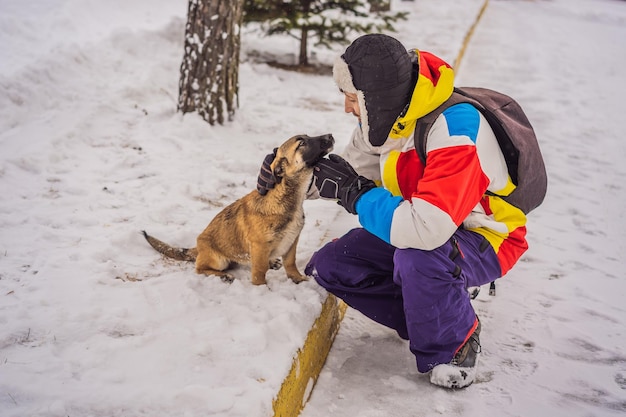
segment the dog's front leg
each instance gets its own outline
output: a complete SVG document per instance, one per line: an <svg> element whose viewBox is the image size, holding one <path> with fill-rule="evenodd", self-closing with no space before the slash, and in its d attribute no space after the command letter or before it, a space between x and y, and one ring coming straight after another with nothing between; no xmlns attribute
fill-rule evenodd
<svg viewBox="0 0 626 417"><path fill-rule="evenodd" d="M296 250L298 242L298 237L297 237L288 251L283 257L283 261L284 267L288 277L294 282L297 283L307 280L306 276L303 276L299 271L296 265Z"/></svg>
<svg viewBox="0 0 626 417"><path fill-rule="evenodd" d="M252 275L251 282L255 285L262 285L266 284L266 274L269 268L270 260L269 262L270 252L265 244L252 244L250 252L251 273Z"/></svg>

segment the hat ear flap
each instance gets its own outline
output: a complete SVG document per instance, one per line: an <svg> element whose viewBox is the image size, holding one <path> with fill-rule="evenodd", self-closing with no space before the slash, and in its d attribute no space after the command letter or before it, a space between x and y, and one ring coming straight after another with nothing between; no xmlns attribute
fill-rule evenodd
<svg viewBox="0 0 626 417"><path fill-rule="evenodd" d="M343 56L338 56L335 60L333 67L333 77L335 82L338 87L342 92L353 93L357 93L357 90L353 82L352 75L349 69L348 64L344 61Z"/></svg>
<svg viewBox="0 0 626 417"><path fill-rule="evenodd" d="M366 142L370 142L369 137L370 126L369 126L367 106L366 105L364 92L359 90L356 92L359 106L360 114L361 130L364 138Z"/></svg>
<svg viewBox="0 0 626 417"><path fill-rule="evenodd" d="M354 85L352 75L349 68L342 55L336 58L333 67L333 77L336 84L342 92L356 94L357 96L360 113L361 128L365 141L369 142L369 129L368 114L366 105L364 92L362 90L358 90Z"/></svg>

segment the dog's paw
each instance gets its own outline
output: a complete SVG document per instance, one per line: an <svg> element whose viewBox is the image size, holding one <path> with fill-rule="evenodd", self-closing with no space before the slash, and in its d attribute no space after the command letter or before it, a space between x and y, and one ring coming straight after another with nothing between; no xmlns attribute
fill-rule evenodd
<svg viewBox="0 0 626 417"><path fill-rule="evenodd" d="M279 258L274 258L276 259L272 259L269 261L269 265L270 269L276 270L280 269L283 265L281 259Z"/></svg>
<svg viewBox="0 0 626 417"><path fill-rule="evenodd" d="M264 277L262 278L253 278L251 281L252 284L255 285L266 285L267 283L267 282Z"/></svg>
<svg viewBox="0 0 626 417"><path fill-rule="evenodd" d="M308 277L307 276L299 275L291 275L293 276L289 276L289 277L293 282L297 284L302 282L304 281L308 281Z"/></svg>
<svg viewBox="0 0 626 417"><path fill-rule="evenodd" d="M230 284L234 282L235 279L234 276L233 276L229 274L225 274L225 275L220 276L220 278L222 282Z"/></svg>

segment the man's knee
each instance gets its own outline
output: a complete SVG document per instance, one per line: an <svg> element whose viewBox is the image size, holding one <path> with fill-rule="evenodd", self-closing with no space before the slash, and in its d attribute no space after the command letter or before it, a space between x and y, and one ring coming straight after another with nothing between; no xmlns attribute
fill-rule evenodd
<svg viewBox="0 0 626 417"><path fill-rule="evenodd" d="M410 276L414 279L428 278L450 276L454 273L455 264L449 255L448 244L446 244L441 247L434 250L428 251L416 249L405 249L397 250L394 256L395 275L400 279L404 276Z"/></svg>
<svg viewBox="0 0 626 417"><path fill-rule="evenodd" d="M334 264L334 256L332 256L333 250L332 246L334 242L329 242L314 253L305 268L305 275L311 276L323 287L327 288L325 277L329 277L329 272L332 267L331 264Z"/></svg>

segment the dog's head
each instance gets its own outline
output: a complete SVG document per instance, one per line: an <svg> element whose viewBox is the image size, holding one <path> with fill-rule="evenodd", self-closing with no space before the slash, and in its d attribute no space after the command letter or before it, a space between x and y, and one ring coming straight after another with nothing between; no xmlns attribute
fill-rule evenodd
<svg viewBox="0 0 626 417"><path fill-rule="evenodd" d="M296 176L299 172L311 172L314 165L325 156L332 151L334 144L334 137L330 134L320 136L310 137L306 135L298 135L291 138L286 141L277 149L275 158L271 165L272 171L277 183L281 182L283 178Z"/></svg>

